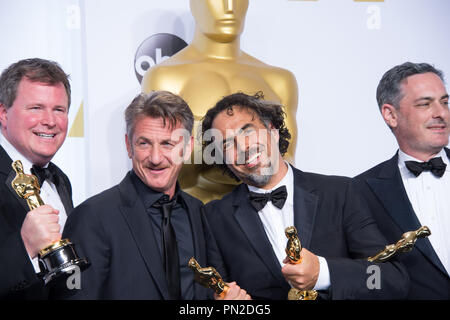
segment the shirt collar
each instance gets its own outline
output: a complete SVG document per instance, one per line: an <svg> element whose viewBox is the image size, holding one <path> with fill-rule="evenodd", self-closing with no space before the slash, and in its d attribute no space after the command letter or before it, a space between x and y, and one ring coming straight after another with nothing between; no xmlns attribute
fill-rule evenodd
<svg viewBox="0 0 450 320"><path fill-rule="evenodd" d="M164 195L164 193L156 191L151 188L144 183L137 175L132 169L130 172L132 181L135 187L139 197L143 202L146 209L150 207ZM179 185L177 183L175 191L174 197L177 196L177 203L183 204L184 199L179 199L182 198Z"/></svg>
<svg viewBox="0 0 450 320"><path fill-rule="evenodd" d="M268 193L282 186L286 186L287 193L287 197L286 202L292 205L293 205L293 190L294 180L293 171L291 166L288 162L284 161L288 168L287 172L280 182L277 185L270 189L264 189L253 186L247 185L249 190L250 191L258 193Z"/></svg>
<svg viewBox="0 0 450 320"><path fill-rule="evenodd" d="M24 169L24 173L29 174L31 173L31 168L33 164L16 149L6 138L1 132L0 134L0 142L2 146L8 155L13 161L20 160L22 163Z"/></svg>

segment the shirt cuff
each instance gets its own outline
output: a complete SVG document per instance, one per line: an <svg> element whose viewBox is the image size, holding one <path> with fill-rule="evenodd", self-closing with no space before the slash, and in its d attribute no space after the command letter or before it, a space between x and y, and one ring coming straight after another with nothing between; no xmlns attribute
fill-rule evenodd
<svg viewBox="0 0 450 320"><path fill-rule="evenodd" d="M36 273L40 273L41 271L39 266L39 262L38 257L32 258L29 256L29 258L31 262Z"/></svg>
<svg viewBox="0 0 450 320"><path fill-rule="evenodd" d="M319 262L319 275L316 283L313 289L316 290L327 290L330 286L330 276L327 262L325 258L318 256Z"/></svg>

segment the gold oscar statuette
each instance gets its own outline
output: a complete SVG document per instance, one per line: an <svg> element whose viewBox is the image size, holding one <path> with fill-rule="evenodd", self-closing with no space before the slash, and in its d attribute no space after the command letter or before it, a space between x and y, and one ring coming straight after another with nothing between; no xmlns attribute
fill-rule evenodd
<svg viewBox="0 0 450 320"><path fill-rule="evenodd" d="M224 297L229 287L223 280L221 276L214 267L206 267L202 268L198 263L194 257L189 260L188 265L194 272L194 280L199 283L203 286L212 289L222 298Z"/></svg>
<svg viewBox="0 0 450 320"><path fill-rule="evenodd" d="M420 228L414 231L410 231L403 233L402 237L394 244L387 245L384 249L380 251L373 256L366 259L370 262L374 262L379 263L388 261L399 253L408 252L412 250L418 238L425 238L432 234L430 230L427 226L421 226Z"/></svg>
<svg viewBox="0 0 450 320"><path fill-rule="evenodd" d="M71 272L76 266L83 270L90 265L86 258L80 259L75 251L74 246L69 239L62 239L40 250L38 256L40 268L43 275L43 280L46 285L51 281L66 273ZM17 174L11 183L12 187L16 192L19 197L25 199L30 210L32 210L44 204L44 203L40 195L40 188L37 177L33 175L24 173L23 166L20 160L12 162L12 167Z"/></svg>
<svg viewBox="0 0 450 320"><path fill-rule="evenodd" d="M285 234L288 239L286 247L286 254L289 259L291 264L297 264L301 263L302 258L301 257L301 252L302 248L300 240L298 236L297 230L294 226L290 226L285 229ZM318 295L317 290L300 290L295 288L291 288L288 294L288 300L316 300Z"/></svg>

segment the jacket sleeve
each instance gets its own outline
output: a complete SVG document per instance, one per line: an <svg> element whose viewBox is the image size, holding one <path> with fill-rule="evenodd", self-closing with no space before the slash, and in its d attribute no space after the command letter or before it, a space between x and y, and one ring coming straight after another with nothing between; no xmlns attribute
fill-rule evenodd
<svg viewBox="0 0 450 320"><path fill-rule="evenodd" d="M353 187L353 183L349 183L345 196L342 222L344 227L349 257L326 257L330 272L331 287L329 292L331 299L405 299L409 289L409 276L404 266L394 259L388 262L377 264L368 262L367 258L384 248L387 242L379 230L365 203Z"/></svg>
<svg viewBox="0 0 450 320"><path fill-rule="evenodd" d="M75 250L80 258L87 258L90 263L89 267L80 273L80 278L77 285L77 279L68 279L68 281L73 281L71 285L62 282L52 290L51 294L52 298L61 299L102 299L101 292L104 292L104 288L107 284L109 271L110 251L101 220L95 207L88 202L84 202L73 211L69 217L66 223L63 234L63 238L68 238L75 246Z"/></svg>
<svg viewBox="0 0 450 320"><path fill-rule="evenodd" d="M43 286L43 282L37 276L27 253L20 235L20 230L7 235L5 239L0 244L0 255L1 259L0 274L0 299L17 298L39 298L40 294L29 296L30 292L36 290L42 290Z"/></svg>

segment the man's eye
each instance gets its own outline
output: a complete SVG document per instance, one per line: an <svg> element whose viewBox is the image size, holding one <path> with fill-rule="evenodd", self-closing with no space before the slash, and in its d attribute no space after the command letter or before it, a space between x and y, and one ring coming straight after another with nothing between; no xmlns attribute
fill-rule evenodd
<svg viewBox="0 0 450 320"><path fill-rule="evenodd" d="M233 144L233 142L228 141L230 142L225 142L223 145L223 149L225 150L229 150L228 149L232 148Z"/></svg>
<svg viewBox="0 0 450 320"><path fill-rule="evenodd" d="M243 135L250 135L256 132L253 128L248 128L243 131Z"/></svg>
<svg viewBox="0 0 450 320"><path fill-rule="evenodd" d="M165 142L161 143L162 146L166 148L172 148L176 145L174 143L170 142Z"/></svg>

